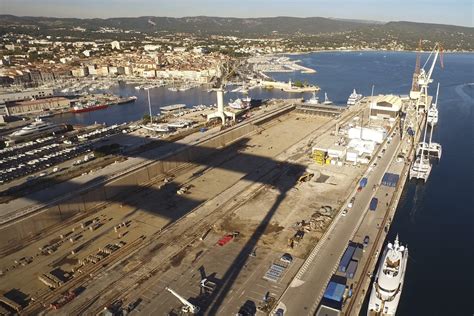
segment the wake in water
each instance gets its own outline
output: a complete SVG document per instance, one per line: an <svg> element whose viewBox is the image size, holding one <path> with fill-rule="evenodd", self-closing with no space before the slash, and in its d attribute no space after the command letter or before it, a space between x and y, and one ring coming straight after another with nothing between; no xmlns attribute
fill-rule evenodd
<svg viewBox="0 0 474 316"><path fill-rule="evenodd" d="M413 203L409 213L410 221L415 224L415 217L418 210L423 205L425 189L426 184L421 182L417 181L415 188L415 191L413 199Z"/></svg>
<svg viewBox="0 0 474 316"><path fill-rule="evenodd" d="M459 104L461 110L465 115L469 114L472 110L472 105L474 105L474 97L465 92L465 88L468 88L473 95L474 91L474 83L464 83L466 84L461 84L456 86L455 89L456 94L463 100L463 102Z"/></svg>

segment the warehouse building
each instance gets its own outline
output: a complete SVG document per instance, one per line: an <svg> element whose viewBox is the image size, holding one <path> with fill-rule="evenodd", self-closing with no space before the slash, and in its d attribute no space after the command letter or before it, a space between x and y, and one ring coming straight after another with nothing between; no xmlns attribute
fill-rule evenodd
<svg viewBox="0 0 474 316"><path fill-rule="evenodd" d="M62 109L70 107L70 100L66 98L62 97L53 97L49 98L27 101L19 101L7 106L7 110L9 115L18 115L34 113L51 110L55 110Z"/></svg>

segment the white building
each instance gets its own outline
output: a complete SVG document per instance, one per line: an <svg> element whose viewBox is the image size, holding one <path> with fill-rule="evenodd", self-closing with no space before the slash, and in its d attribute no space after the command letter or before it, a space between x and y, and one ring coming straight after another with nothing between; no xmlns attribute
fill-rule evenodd
<svg viewBox="0 0 474 316"><path fill-rule="evenodd" d="M147 51L155 51L160 49L161 47L161 45L156 45L146 44L148 45L144 45L144 50Z"/></svg>
<svg viewBox="0 0 474 316"><path fill-rule="evenodd" d="M111 44L111 48L113 49L120 50L120 43L117 41L112 41Z"/></svg>
<svg viewBox="0 0 474 316"><path fill-rule="evenodd" d="M399 96L391 95L381 95L371 100L370 105L369 104L370 110L370 119L387 119L391 121L395 120L397 118L402 107L402 101Z"/></svg>
<svg viewBox="0 0 474 316"><path fill-rule="evenodd" d="M362 128L358 126L357 127L351 128L348 131L348 138L352 140L352 139L356 139L376 142L378 144L382 143L386 136L387 132L383 129Z"/></svg>

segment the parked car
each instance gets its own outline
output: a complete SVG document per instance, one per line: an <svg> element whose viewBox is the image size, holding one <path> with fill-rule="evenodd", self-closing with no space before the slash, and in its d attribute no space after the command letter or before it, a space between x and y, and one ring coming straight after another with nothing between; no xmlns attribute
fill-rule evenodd
<svg viewBox="0 0 474 316"><path fill-rule="evenodd" d="M366 235L364 238L363 242L364 248L367 247L370 240L370 237Z"/></svg>
<svg viewBox="0 0 474 316"><path fill-rule="evenodd" d="M288 253L286 253L282 255L280 259L281 261L286 263L291 264L293 260L292 256Z"/></svg>
<svg viewBox="0 0 474 316"><path fill-rule="evenodd" d="M355 197L352 197L350 201L347 206L348 208L352 208L355 201Z"/></svg>
<svg viewBox="0 0 474 316"><path fill-rule="evenodd" d="M346 216L348 212L348 210L346 209L344 209L341 214L342 216Z"/></svg>

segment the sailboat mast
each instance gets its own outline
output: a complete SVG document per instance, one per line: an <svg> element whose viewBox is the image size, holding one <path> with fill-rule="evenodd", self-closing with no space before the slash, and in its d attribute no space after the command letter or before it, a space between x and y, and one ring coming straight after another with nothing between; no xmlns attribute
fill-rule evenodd
<svg viewBox="0 0 474 316"><path fill-rule="evenodd" d="M149 90L147 90L148 102L149 107L150 123L151 124L153 123L152 118L152 112L151 108L150 95Z"/></svg>
<svg viewBox="0 0 474 316"><path fill-rule="evenodd" d="M440 84L438 81L437 88L436 96L435 103L437 109L438 98L439 90L439 88Z"/></svg>

